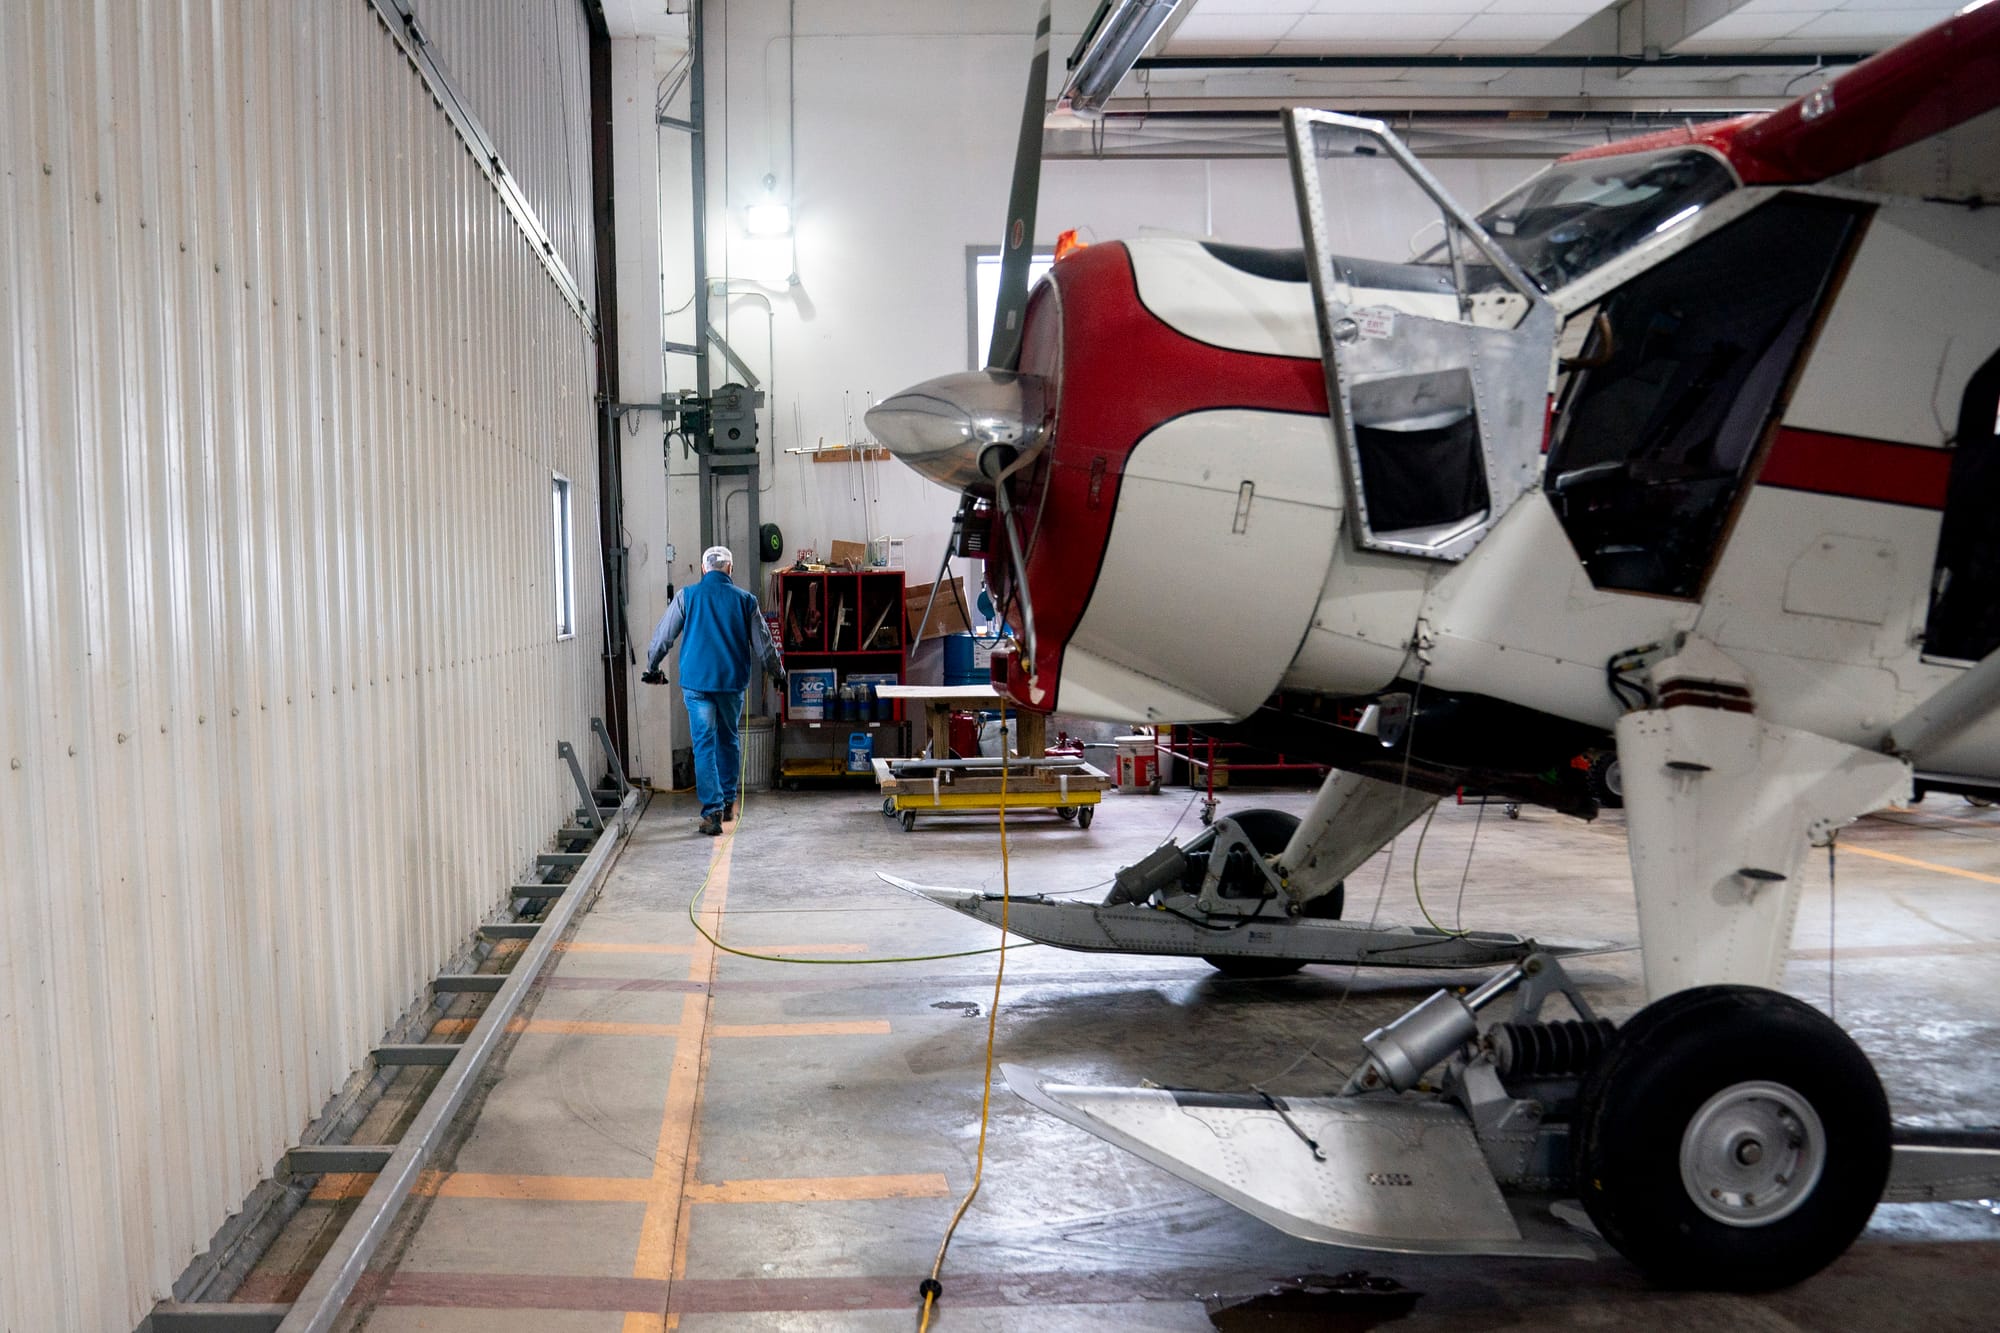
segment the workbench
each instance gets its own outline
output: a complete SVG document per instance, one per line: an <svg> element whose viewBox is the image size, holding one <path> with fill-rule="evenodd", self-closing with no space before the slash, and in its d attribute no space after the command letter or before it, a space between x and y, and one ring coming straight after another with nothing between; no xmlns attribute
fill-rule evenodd
<svg viewBox="0 0 2000 1333"><path fill-rule="evenodd" d="M1046 744L1046 714L1022 710L990 684L953 686L885 685L876 687L876 697L887 700L900 700L923 709L926 727L925 753L936 760L950 757L949 724L952 713L1007 710L1011 723L1018 727L1019 744L1014 748L1021 758L1042 758Z"/></svg>

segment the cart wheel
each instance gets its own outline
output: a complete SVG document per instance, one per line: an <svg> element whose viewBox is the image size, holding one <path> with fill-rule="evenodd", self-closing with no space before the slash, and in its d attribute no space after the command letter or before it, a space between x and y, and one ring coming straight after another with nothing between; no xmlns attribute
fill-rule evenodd
<svg viewBox="0 0 2000 1333"><path fill-rule="evenodd" d="M1788 1286L1818 1272L1848 1248L1878 1203L1891 1160L1889 1107L1874 1069L1851 1038L1823 1014L1784 993L1729 984L1684 990L1653 1003L1621 1028L1580 1088L1575 1179L1586 1210L1604 1238L1657 1281L1716 1290L1762 1291Z"/></svg>
<svg viewBox="0 0 2000 1333"><path fill-rule="evenodd" d="M1078 807L1068 806L1059 806L1054 808L1054 813L1060 818L1066 821L1074 821L1078 815Z"/></svg>
<svg viewBox="0 0 2000 1333"><path fill-rule="evenodd" d="M885 797L882 802L881 808L881 812L884 817L894 818L896 812L895 805L893 797Z"/></svg>
<svg viewBox="0 0 2000 1333"><path fill-rule="evenodd" d="M1086 806L1077 811L1076 820L1080 828L1088 829L1094 820L1095 806Z"/></svg>
<svg viewBox="0 0 2000 1333"><path fill-rule="evenodd" d="M1510 820L1518 820L1521 816L1521 808L1519 804L1510 802L1505 805L1505 811L1506 817Z"/></svg>
<svg viewBox="0 0 2000 1333"><path fill-rule="evenodd" d="M900 821L902 827L906 832L913 829L916 821L916 815L914 811L906 810L901 813Z"/></svg>

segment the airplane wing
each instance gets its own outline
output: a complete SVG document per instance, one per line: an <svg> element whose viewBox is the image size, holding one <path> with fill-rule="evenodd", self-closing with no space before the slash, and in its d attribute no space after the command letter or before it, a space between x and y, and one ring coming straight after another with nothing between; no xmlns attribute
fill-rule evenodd
<svg viewBox="0 0 2000 1333"><path fill-rule="evenodd" d="M1852 68L1775 111L1627 140L1572 155L1579 159L1687 144L1710 147L1727 158L1747 185L1778 185L1835 181L1862 189L1951 200L2000 200L2000 2L1985 0Z"/></svg>

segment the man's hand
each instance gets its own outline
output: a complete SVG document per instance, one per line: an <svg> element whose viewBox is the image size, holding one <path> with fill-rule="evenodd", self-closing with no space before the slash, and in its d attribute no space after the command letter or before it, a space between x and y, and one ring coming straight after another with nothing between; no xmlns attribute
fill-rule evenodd
<svg viewBox="0 0 2000 1333"><path fill-rule="evenodd" d="M657 666L643 673L640 677L642 683L657 685L663 685L668 683L665 675Z"/></svg>
<svg viewBox="0 0 2000 1333"><path fill-rule="evenodd" d="M788 679L787 672L781 668L772 673L772 678L775 684L781 688L786 686Z"/></svg>

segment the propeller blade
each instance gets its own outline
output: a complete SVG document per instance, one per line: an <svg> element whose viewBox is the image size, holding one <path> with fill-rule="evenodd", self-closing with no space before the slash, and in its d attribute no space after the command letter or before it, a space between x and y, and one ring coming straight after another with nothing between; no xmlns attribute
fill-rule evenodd
<svg viewBox="0 0 2000 1333"><path fill-rule="evenodd" d="M1042 142L1048 81L1052 21L1050 0L1043 0L1037 25L1018 141L1004 238L997 308L987 364L989 369L1016 371L1020 361L1023 318L1027 301L1042 161Z"/></svg>

